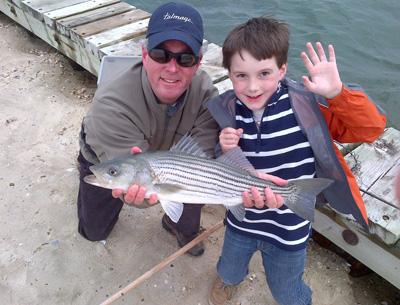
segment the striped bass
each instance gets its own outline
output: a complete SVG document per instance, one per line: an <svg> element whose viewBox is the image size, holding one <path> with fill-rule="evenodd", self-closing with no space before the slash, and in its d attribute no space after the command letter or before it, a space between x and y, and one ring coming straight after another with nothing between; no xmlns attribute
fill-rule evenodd
<svg viewBox="0 0 400 305"><path fill-rule="evenodd" d="M333 181L325 178L314 178L289 181L288 185L282 187L257 177L257 173L245 156L240 148L236 148L216 159L208 158L195 141L190 136L186 136L168 151L146 152L114 159L89 167L93 174L85 177L84 181L90 184L111 189L122 189L126 191L130 185L137 184L147 188L146 199L155 192L167 215L173 220L177 222L182 214L183 206L182 202L197 204L223 204L238 220L242 221L245 215L245 209L242 203L242 193L255 185L262 194L267 186L284 198L284 204L302 218L313 221L316 195L330 185Z"/></svg>

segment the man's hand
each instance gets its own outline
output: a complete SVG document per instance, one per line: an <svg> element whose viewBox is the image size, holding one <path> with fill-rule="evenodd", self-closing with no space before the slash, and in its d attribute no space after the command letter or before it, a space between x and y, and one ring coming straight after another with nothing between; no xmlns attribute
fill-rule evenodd
<svg viewBox="0 0 400 305"><path fill-rule="evenodd" d="M230 150L238 146L239 141L241 136L243 132L243 129L236 129L229 127L227 127L222 130L219 136L219 142L223 153L225 153Z"/></svg>
<svg viewBox="0 0 400 305"><path fill-rule="evenodd" d="M256 187L252 187L249 192L247 191L243 192L242 197L243 201L243 205L248 208L252 207L263 208L265 205L269 208L279 208L283 205L284 201L281 195L275 193L268 187L264 189L264 195L260 194ZM263 173L258 173L259 178L270 181L279 186L287 186L288 181L275 176Z"/></svg>
<svg viewBox="0 0 400 305"><path fill-rule="evenodd" d="M329 59L327 59L322 45L319 41L316 44L318 55L312 44L309 41L306 45L309 55L309 56L304 52L301 53L301 57L306 68L308 70L309 76L303 76L304 85L312 92L325 97L326 98L333 98L340 94L343 85L341 81L337 67L334 49L332 45L328 45L329 55Z"/></svg>
<svg viewBox="0 0 400 305"><path fill-rule="evenodd" d="M147 191L145 187L136 184L132 184L128 189L128 190L124 196L124 190L118 189L113 189L112 192L112 196L115 198L119 198L123 195L123 200L126 204L131 205L141 206L144 202L146 191ZM151 194L149 198L147 199L147 203L151 205L155 204L158 202L158 198L156 194ZM137 154L142 152L142 151L139 147L135 146L131 148L131 154Z"/></svg>

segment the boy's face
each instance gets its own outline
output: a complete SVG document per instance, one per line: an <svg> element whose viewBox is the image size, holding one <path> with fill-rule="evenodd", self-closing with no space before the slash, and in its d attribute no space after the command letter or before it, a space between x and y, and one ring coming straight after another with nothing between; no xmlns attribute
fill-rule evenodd
<svg viewBox="0 0 400 305"><path fill-rule="evenodd" d="M237 53L232 57L229 74L236 96L251 110L256 110L263 109L267 103L269 99L277 89L279 81L283 79L286 73L287 64L284 64L280 69L277 65L275 57L259 61L253 57L250 53L242 49L241 54Z"/></svg>

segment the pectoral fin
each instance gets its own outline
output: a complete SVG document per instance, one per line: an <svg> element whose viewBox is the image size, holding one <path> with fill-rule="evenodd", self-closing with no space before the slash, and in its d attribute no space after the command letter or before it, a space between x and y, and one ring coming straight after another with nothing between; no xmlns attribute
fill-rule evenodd
<svg viewBox="0 0 400 305"><path fill-rule="evenodd" d="M245 211L246 213L244 206L241 204L233 206L226 207L234 216L237 220L241 222L244 219L245 215Z"/></svg>
<svg viewBox="0 0 400 305"><path fill-rule="evenodd" d="M164 200L160 200L160 203L165 212L173 222L177 223L179 220L183 212L183 204L179 202L176 202Z"/></svg>

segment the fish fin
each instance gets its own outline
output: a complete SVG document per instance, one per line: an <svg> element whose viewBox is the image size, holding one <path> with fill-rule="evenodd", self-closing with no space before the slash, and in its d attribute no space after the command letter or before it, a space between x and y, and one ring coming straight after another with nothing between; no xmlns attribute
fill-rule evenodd
<svg viewBox="0 0 400 305"><path fill-rule="evenodd" d="M246 212L244 207L243 204L237 204L239 205L231 206L226 206L226 207L234 216L237 220L241 222L244 218L245 216L245 212Z"/></svg>
<svg viewBox="0 0 400 305"><path fill-rule="evenodd" d="M303 218L312 222L314 221L315 208L316 196L335 181L324 178L313 178L311 179L305 179L293 180L289 182L288 187L292 186L292 185L296 186L295 191L287 197L284 203L290 209L299 216Z"/></svg>
<svg viewBox="0 0 400 305"><path fill-rule="evenodd" d="M176 202L164 200L160 200L160 203L162 207L165 212L173 222L177 223L179 220L183 212L183 204L179 202Z"/></svg>
<svg viewBox="0 0 400 305"><path fill-rule="evenodd" d="M182 152L195 156L199 157L210 158L209 157L204 151L198 143L188 134L186 134L175 144L171 147L170 151L175 152Z"/></svg>
<svg viewBox="0 0 400 305"><path fill-rule="evenodd" d="M235 147L217 158L218 161L225 164L228 164L237 168L240 168L246 171L255 176L257 176L257 172L253 166L248 160L244 154L241 148L237 147Z"/></svg>

